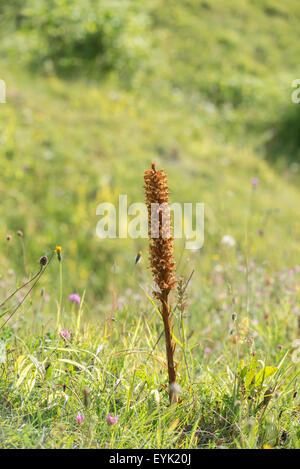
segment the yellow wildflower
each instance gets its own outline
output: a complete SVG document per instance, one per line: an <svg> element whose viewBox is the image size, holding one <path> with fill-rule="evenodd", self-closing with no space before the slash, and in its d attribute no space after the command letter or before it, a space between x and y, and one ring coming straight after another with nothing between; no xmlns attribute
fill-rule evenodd
<svg viewBox="0 0 300 469"><path fill-rule="evenodd" d="M55 250L54 251L57 255L59 261L61 261L61 255L62 247L60 246L56 246Z"/></svg>

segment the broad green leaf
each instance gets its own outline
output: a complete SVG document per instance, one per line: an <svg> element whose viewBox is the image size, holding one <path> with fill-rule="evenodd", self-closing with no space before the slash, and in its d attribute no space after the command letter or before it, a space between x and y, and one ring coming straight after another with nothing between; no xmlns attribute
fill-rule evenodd
<svg viewBox="0 0 300 469"><path fill-rule="evenodd" d="M260 387L265 379L273 375L278 369L277 367L273 366L267 366L259 371L255 378L255 385L256 387Z"/></svg>

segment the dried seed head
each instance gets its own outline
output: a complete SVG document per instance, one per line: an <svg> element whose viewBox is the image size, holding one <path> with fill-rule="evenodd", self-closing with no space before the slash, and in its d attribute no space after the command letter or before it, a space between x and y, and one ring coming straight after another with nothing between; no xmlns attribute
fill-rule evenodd
<svg viewBox="0 0 300 469"><path fill-rule="evenodd" d="M18 230L17 233L19 237L23 237L23 232L20 230Z"/></svg>
<svg viewBox="0 0 300 469"><path fill-rule="evenodd" d="M41 266L46 266L48 264L48 260L47 256L43 256L39 259L41 260L39 261Z"/></svg>
<svg viewBox="0 0 300 469"><path fill-rule="evenodd" d="M12 237L12 236L8 234L6 237L6 241L9 242L11 241Z"/></svg>

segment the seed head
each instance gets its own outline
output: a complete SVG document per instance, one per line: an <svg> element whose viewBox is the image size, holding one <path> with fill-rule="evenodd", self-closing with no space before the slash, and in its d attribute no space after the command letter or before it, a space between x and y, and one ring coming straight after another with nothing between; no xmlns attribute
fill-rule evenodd
<svg viewBox="0 0 300 469"><path fill-rule="evenodd" d="M48 260L47 256L43 256L39 259L41 260L39 261L41 266L46 266L48 264Z"/></svg>

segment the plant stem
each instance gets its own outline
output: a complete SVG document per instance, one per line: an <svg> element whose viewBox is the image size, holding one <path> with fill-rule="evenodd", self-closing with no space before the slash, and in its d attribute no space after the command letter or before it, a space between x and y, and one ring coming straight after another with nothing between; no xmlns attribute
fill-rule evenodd
<svg viewBox="0 0 300 469"><path fill-rule="evenodd" d="M170 325L169 311L168 300L168 296L167 292L163 292L161 303L161 309L164 326L166 346L166 353L168 366L169 388L169 396L171 404L177 402L177 398L176 393L174 387L176 380L176 371L174 361L174 353L175 347L172 341L172 335Z"/></svg>
<svg viewBox="0 0 300 469"><path fill-rule="evenodd" d="M62 303L62 262L60 259L59 264L59 303L57 313L57 323L56 325L58 331L60 327L60 322Z"/></svg>

